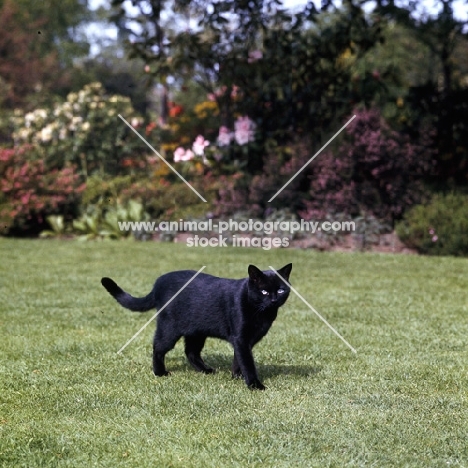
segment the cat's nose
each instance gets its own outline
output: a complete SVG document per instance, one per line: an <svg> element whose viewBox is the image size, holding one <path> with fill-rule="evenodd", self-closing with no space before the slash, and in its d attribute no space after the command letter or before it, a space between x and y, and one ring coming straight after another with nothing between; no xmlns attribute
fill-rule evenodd
<svg viewBox="0 0 468 468"><path fill-rule="evenodd" d="M277 298L276 294L275 296L272 296L271 299L272 302L276 302L278 298Z"/></svg>

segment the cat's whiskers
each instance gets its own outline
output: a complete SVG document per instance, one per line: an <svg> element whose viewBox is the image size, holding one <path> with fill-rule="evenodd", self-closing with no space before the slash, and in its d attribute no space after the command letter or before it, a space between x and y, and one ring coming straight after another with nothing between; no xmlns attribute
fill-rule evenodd
<svg viewBox="0 0 468 468"><path fill-rule="evenodd" d="M259 302L255 301L254 303L253 301L254 310L253 317L255 317L260 313L264 312L265 308L262 303L263 302L257 301Z"/></svg>

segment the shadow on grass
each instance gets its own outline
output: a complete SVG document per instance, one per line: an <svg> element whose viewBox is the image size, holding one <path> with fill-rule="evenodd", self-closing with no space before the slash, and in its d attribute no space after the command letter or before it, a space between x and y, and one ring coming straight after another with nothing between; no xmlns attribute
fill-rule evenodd
<svg viewBox="0 0 468 468"><path fill-rule="evenodd" d="M289 364L262 364L262 362L256 361L256 365L259 375L263 378L272 378L281 375L292 375L300 377L308 377L317 375L323 369L319 367ZM213 367L218 371L225 371L230 373L233 358L223 354L202 354L202 357L207 365ZM167 364L168 370L175 371L183 371L192 370L195 372L186 359L179 357L180 358L170 359Z"/></svg>

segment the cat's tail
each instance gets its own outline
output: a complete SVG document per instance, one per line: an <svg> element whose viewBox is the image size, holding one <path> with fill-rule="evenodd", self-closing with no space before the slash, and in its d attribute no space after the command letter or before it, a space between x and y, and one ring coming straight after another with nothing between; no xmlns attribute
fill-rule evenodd
<svg viewBox="0 0 468 468"><path fill-rule="evenodd" d="M140 312L145 312L151 309L156 307L154 295L151 291L147 296L140 298L136 298L127 293L120 288L112 279L105 277L101 278L101 283L106 290L116 299L119 304L128 309L133 311Z"/></svg>

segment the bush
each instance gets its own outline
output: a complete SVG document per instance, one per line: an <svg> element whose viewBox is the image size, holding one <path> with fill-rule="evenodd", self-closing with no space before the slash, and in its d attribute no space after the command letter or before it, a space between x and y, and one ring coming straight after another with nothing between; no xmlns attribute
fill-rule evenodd
<svg viewBox="0 0 468 468"><path fill-rule="evenodd" d="M144 169L144 159L147 149L143 142L118 118L119 113L137 129L144 121L136 115L129 98L121 96L106 96L101 84L93 83L85 87L77 93L70 93L65 102L56 104L53 109L38 109L25 114L17 110L13 119L15 144L20 145L29 144L34 146L37 158L45 161L47 167L62 168L69 162L79 166L83 174L88 175L98 172L102 174L106 172L111 174L126 173L135 169Z"/></svg>
<svg viewBox="0 0 468 468"><path fill-rule="evenodd" d="M202 202L199 197L175 176L163 170L166 166L153 161L148 164L151 169L145 177L134 175L112 177L108 176L102 177L97 175L88 178L85 191L82 196L82 213L86 212L88 207L96 205L113 206L120 204L125 205L132 201L141 203L146 213L153 219L163 218L169 220L195 216L196 217L204 216L212 208L210 202L214 197L220 182L209 175L194 177L190 180L192 186L207 199L209 203ZM190 166L191 162L179 164ZM182 173L184 168L177 167ZM174 183L169 181L175 179Z"/></svg>
<svg viewBox="0 0 468 468"><path fill-rule="evenodd" d="M149 216L145 212L141 203L131 200L125 205L118 201L111 205L103 201L94 205L88 205L85 211L79 219L73 220L72 227L72 231L79 234L81 240L102 239L117 239L128 238L132 236L142 240L146 240L150 237L144 232L124 231L120 229L119 222L137 222L149 220Z"/></svg>
<svg viewBox="0 0 468 468"><path fill-rule="evenodd" d="M405 214L402 221L397 224L396 231L402 241L406 244L422 253L434 255L443 255L464 256L468 255L468 196L454 193L446 195L435 195L429 204L415 206Z"/></svg>
<svg viewBox="0 0 468 468"><path fill-rule="evenodd" d="M425 195L423 178L429 174L434 164L434 153L430 148L430 131L422 131L418 140L414 141L404 134L394 131L383 119L377 109L355 111L356 118L346 129L346 138L335 152L329 151L318 156L311 164L309 198L305 203L308 209L301 214L306 218L319 216L323 213L334 211L346 213L354 217L364 212L372 215L379 219L390 221L400 219L407 208L422 201Z"/></svg>
<svg viewBox="0 0 468 468"><path fill-rule="evenodd" d="M424 200L426 193L423 181L434 166L434 153L430 148L430 132L423 129L417 139L410 139L407 135L394 131L383 119L377 109L355 111L356 117L340 137L341 142L334 142L335 149L324 152L307 165L315 151L314 144L305 135L286 145L280 145L270 142L263 160L263 171L255 176L248 174L225 185L219 195L220 202L238 209L250 209L259 214L271 207L278 209L287 207L304 219L322 219L329 214L338 213L354 218L363 214L391 223L396 219L400 219L407 208ZM266 202L288 181L290 181L273 200L271 204Z"/></svg>
<svg viewBox="0 0 468 468"><path fill-rule="evenodd" d="M24 147L18 150L10 149L0 149L0 232L4 234L23 232L35 233L42 229L45 219L48 215L60 213L71 213L76 210L80 194L84 189L74 166L70 165L62 169L47 170L43 161L37 160L29 161L27 155L31 148Z"/></svg>

